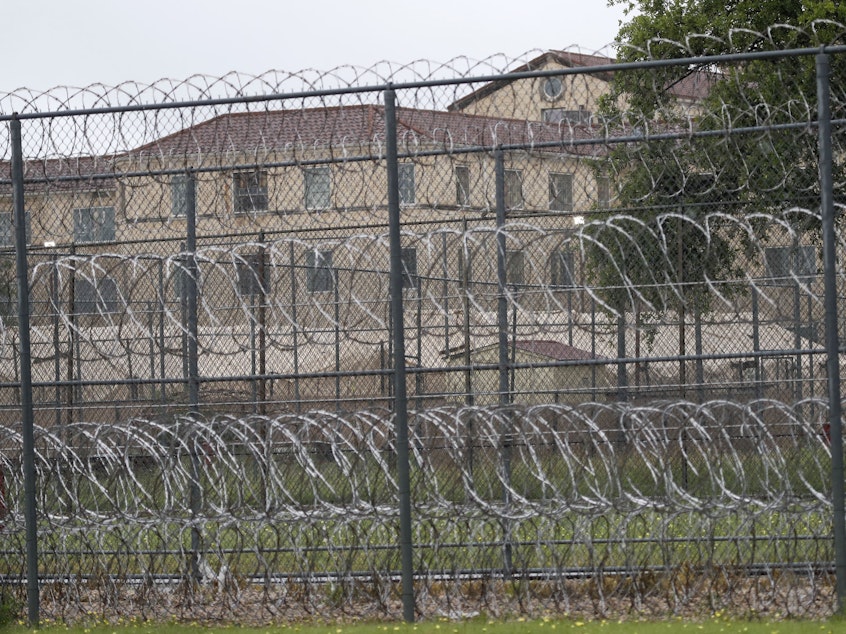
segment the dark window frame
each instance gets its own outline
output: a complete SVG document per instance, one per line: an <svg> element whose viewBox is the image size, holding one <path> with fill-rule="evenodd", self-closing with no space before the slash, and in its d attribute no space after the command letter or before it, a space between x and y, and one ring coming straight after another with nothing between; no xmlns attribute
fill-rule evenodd
<svg viewBox="0 0 846 634"><path fill-rule="evenodd" d="M549 211L570 212L574 210L574 173L550 172L548 176L549 194Z"/></svg>
<svg viewBox="0 0 846 634"><path fill-rule="evenodd" d="M233 209L236 214L263 212L269 210L268 193L268 172L264 170L253 170L233 173Z"/></svg>
<svg viewBox="0 0 846 634"><path fill-rule="evenodd" d="M335 289L337 273L333 263L333 252L328 250L312 249L307 252L306 259L307 269L306 286L309 293L315 293L330 292Z"/></svg>

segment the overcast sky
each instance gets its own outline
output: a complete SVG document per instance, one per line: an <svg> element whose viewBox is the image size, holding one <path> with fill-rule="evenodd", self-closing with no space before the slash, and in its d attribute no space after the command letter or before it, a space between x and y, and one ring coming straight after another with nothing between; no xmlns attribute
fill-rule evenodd
<svg viewBox="0 0 846 634"><path fill-rule="evenodd" d="M369 67L382 60L406 64L422 58L441 63L462 55L478 61L500 53L512 59L538 49L575 47L584 52L595 52L612 43L624 14L619 5L611 8L602 0L218 0L2 0L2 19L0 93L24 87L39 91L56 86L84 87L96 83L116 85L126 81L149 83L161 78L181 80L196 74L223 75L233 70L254 76L269 70L296 71L306 69L328 70L343 65Z"/></svg>

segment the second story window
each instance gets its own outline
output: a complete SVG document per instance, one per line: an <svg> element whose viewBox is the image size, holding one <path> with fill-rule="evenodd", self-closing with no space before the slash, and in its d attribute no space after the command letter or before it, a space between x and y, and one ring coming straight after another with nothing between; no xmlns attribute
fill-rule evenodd
<svg viewBox="0 0 846 634"><path fill-rule="evenodd" d="M306 168L303 173L304 177L304 182L305 198L304 202L306 210L321 209L326 209L330 207L331 199L331 172L328 166Z"/></svg>
<svg viewBox="0 0 846 634"><path fill-rule="evenodd" d="M172 216L177 217L185 217L187 213L188 202L187 198L188 190L188 177L184 174L177 174L172 177L171 182Z"/></svg>
<svg viewBox="0 0 846 634"><path fill-rule="evenodd" d="M233 175L234 213L243 213L263 211L268 211L268 199L267 172L262 170L239 172Z"/></svg>
<svg viewBox="0 0 846 634"><path fill-rule="evenodd" d="M505 199L505 203L506 209L521 209L524 207L522 170L507 169L504 173Z"/></svg>
<svg viewBox="0 0 846 634"><path fill-rule="evenodd" d="M0 247L14 247L16 242L16 238L12 212L0 212ZM30 212L25 212L25 222L26 242L29 243L31 234L31 219Z"/></svg>
<svg viewBox="0 0 846 634"><path fill-rule="evenodd" d="M611 200L611 179L607 176L597 176L596 180L597 194L597 204L600 209L606 209L610 208Z"/></svg>
<svg viewBox="0 0 846 634"><path fill-rule="evenodd" d="M456 195L456 204L460 207L470 207L470 171L468 166L464 165L459 165L455 167Z"/></svg>
<svg viewBox="0 0 846 634"><path fill-rule="evenodd" d="M399 201L401 205L413 205L416 203L415 180L415 165L412 163L399 163L398 168Z"/></svg>
<svg viewBox="0 0 846 634"><path fill-rule="evenodd" d="M116 233L115 228L115 212L114 207L105 207L98 207L79 208L73 210L74 226L74 241L78 243L110 242L115 240Z"/></svg>
<svg viewBox="0 0 846 634"><path fill-rule="evenodd" d="M573 175L562 173L549 173L549 209L553 211L573 211Z"/></svg>

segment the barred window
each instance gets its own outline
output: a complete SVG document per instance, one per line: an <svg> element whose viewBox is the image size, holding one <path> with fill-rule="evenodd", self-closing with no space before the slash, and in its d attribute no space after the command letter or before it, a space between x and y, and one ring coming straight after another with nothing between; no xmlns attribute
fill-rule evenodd
<svg viewBox="0 0 846 634"><path fill-rule="evenodd" d="M575 286L574 265L574 260L573 253L569 251L559 251L554 253L550 261L551 285L554 288L571 288Z"/></svg>
<svg viewBox="0 0 846 634"><path fill-rule="evenodd" d="M94 281L84 278L76 278L74 282L74 310L77 315L90 314L106 314L117 313L119 309L118 292L117 284L111 277L105 277Z"/></svg>
<svg viewBox="0 0 846 634"><path fill-rule="evenodd" d="M611 200L611 179L607 176L599 176L596 178L597 196L597 204L600 209L606 209L610 208Z"/></svg>
<svg viewBox="0 0 846 634"><path fill-rule="evenodd" d="M415 180L415 165L412 163L399 163L398 168L399 201L401 205L412 205L416 203Z"/></svg>
<svg viewBox="0 0 846 634"><path fill-rule="evenodd" d="M187 213L188 201L187 197L188 193L188 176L184 174L175 174L171 180L171 197L172 207L171 212L174 217L184 217Z"/></svg>
<svg viewBox="0 0 846 634"><path fill-rule="evenodd" d="M525 267L524 252L520 250L506 251L505 255L506 277L506 283L510 286L521 286L525 284Z"/></svg>
<svg viewBox="0 0 846 634"><path fill-rule="evenodd" d="M0 247L14 247L16 239L12 212L0 212ZM25 230L27 243L30 243L31 231L31 217L30 212L25 212Z"/></svg>
<svg viewBox="0 0 846 634"><path fill-rule="evenodd" d="M466 207L470 206L470 171L468 166L462 165L455 166L456 194L456 204L461 207Z"/></svg>
<svg viewBox="0 0 846 634"><path fill-rule="evenodd" d="M549 173L549 209L553 211L573 211L573 175L562 173Z"/></svg>
<svg viewBox="0 0 846 634"><path fill-rule="evenodd" d="M403 247L401 250L402 276L402 288L407 289L419 289L419 279L417 263L417 249L414 247Z"/></svg>
<svg viewBox="0 0 846 634"><path fill-rule="evenodd" d="M510 169L505 171L504 175L505 203L506 209L522 209L524 205L524 200L522 186L522 171Z"/></svg>
<svg viewBox="0 0 846 634"><path fill-rule="evenodd" d="M321 292L328 292L334 290L335 271L333 267L333 253L330 251L323 251L315 249L307 253L307 281L306 279L307 290L312 293Z"/></svg>
<svg viewBox="0 0 846 634"><path fill-rule="evenodd" d="M306 209L328 209L331 205L331 172L328 166L308 168L304 170L305 206Z"/></svg>
<svg viewBox="0 0 846 634"><path fill-rule="evenodd" d="M110 242L115 240L116 233L115 228L115 212L114 207L90 207L73 209L74 225L74 241L80 243Z"/></svg>
<svg viewBox="0 0 846 634"><path fill-rule="evenodd" d="M265 281L262 279L261 254L250 254L241 259L236 261L236 267L238 283L238 293L242 296L249 297L262 295Z"/></svg>
<svg viewBox="0 0 846 634"><path fill-rule="evenodd" d="M259 171L241 172L235 173L233 177L234 205L234 213L242 213L262 211L268 211L267 171L257 170Z"/></svg>
<svg viewBox="0 0 846 634"><path fill-rule="evenodd" d="M764 254L766 283L773 285L793 285L797 277L801 280L806 280L816 275L816 250L814 246L787 246L783 247L766 247Z"/></svg>

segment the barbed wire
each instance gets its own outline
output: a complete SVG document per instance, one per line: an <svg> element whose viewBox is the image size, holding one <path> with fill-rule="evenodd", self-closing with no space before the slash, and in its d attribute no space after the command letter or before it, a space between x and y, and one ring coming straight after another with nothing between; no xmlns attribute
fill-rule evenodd
<svg viewBox="0 0 846 634"><path fill-rule="evenodd" d="M496 614L700 613L732 605L749 613L828 614L831 607L830 450L815 99L789 59L768 61L781 82L778 95L724 67L695 69L691 81L671 84L649 64L623 69L609 57L576 51L537 51L518 59L471 60L215 78L1 95L0 112L21 111L23 131L38 502L46 613L72 622L93 609L102 614L267 620L318 615L392 616L398 613L398 501L391 293L402 293L408 396L418 611L427 617ZM11 263L11 180L0 181L8 212L0 218L0 417L0 462L5 508L0 535L0 575L11 584L22 579L23 525L18 325ZM395 168L400 198L402 289L391 288L387 168ZM639 73L660 108L640 112L615 92L624 73ZM396 87L399 165L387 165L382 89ZM833 97L834 198L842 211L842 93ZM688 41L675 47L685 55L700 49ZM846 248L838 225L834 249Z"/></svg>

